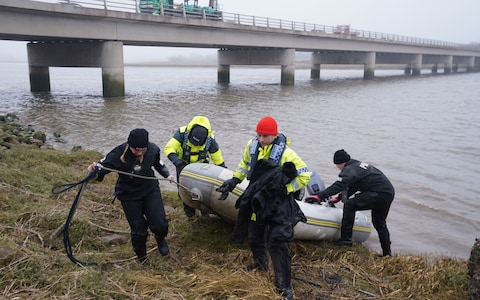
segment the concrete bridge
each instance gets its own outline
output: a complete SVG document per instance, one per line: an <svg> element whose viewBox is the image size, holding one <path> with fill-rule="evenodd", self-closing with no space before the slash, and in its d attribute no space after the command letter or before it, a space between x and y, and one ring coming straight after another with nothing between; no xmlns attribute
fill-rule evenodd
<svg viewBox="0 0 480 300"><path fill-rule="evenodd" d="M103 93L105 97L124 96L123 45L210 48L218 49L218 83L230 83L230 65L281 65L281 85L293 85L295 76L295 52L311 52L311 78L320 79L320 65L325 64L360 64L364 66L364 79L374 79L375 66L381 64L399 64L404 66L405 74L419 75L423 67L428 66L435 73L440 67L446 74L464 67L468 72L480 70L480 45L467 45L373 32L313 24L249 16L217 11L211 14L202 9L190 11L183 5L172 7L161 7L153 13L141 13L138 0L79 0L74 3L69 0L58 1L52 0L0 0L0 40L30 41L27 45L31 92L50 91L49 67L102 67Z"/></svg>

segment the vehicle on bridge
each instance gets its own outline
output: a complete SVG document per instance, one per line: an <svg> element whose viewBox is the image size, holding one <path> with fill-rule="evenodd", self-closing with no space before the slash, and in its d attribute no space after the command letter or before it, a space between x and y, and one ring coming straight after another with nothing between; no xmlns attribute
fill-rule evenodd
<svg viewBox="0 0 480 300"><path fill-rule="evenodd" d="M184 2L179 4L175 4L173 0L140 0L139 4L139 8L141 13L150 14L155 14L169 16L176 16L183 17L184 15L189 18L197 18L218 21L222 20L222 12L218 10L218 4L216 0L209 0L209 6L202 6L198 5L198 0L194 0L193 4L189 4L189 0L184 0Z"/></svg>
<svg viewBox="0 0 480 300"><path fill-rule="evenodd" d="M337 25L334 29L334 34L347 35L351 36L355 36L358 34L354 31L351 31L350 26L351 25Z"/></svg>

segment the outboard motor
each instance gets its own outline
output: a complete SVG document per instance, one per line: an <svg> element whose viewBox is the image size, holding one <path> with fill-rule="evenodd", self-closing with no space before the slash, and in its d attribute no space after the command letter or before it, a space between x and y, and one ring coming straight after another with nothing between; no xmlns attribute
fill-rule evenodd
<svg viewBox="0 0 480 300"><path fill-rule="evenodd" d="M320 192L321 191L325 190L325 185L323 181L318 174L314 171L312 171L311 174L311 178L309 182L306 187L307 187L308 193L310 195L316 194Z"/></svg>
<svg viewBox="0 0 480 300"><path fill-rule="evenodd" d="M306 188L308 192L307 196L312 195L324 190L325 186L323 181L318 174L314 171L312 171L311 174L310 180L306 187ZM305 188L301 189L295 193L295 199L298 200L302 200L305 196Z"/></svg>

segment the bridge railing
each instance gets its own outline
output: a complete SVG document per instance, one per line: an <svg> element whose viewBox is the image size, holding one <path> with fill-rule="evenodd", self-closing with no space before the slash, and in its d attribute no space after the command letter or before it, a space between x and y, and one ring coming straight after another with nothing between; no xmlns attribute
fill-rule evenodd
<svg viewBox="0 0 480 300"><path fill-rule="evenodd" d="M323 25L301 22L271 18L217 11L213 14L208 14L201 10L188 12L185 11L185 6L180 5L176 5L177 9L168 8L164 9L162 8L149 12L153 14L173 16L177 16L185 18L194 18L219 21L234 24L299 31L304 32L309 32L314 35L325 36L349 39L357 39L380 40L386 42L391 42L442 47L476 49L480 48L479 44L465 44L399 35L361 30L351 28L347 34L343 32L339 33L334 26ZM60 5L69 5L75 7L83 7L137 13L141 13L146 11L140 9L140 4L141 0L32 0L30 1L53 3Z"/></svg>

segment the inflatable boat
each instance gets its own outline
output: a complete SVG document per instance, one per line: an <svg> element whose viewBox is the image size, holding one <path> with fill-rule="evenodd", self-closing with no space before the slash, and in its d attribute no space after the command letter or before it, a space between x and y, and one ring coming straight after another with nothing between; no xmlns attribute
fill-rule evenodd
<svg viewBox="0 0 480 300"><path fill-rule="evenodd" d="M199 163L193 163L186 166L179 175L179 194L182 201L186 204L205 213L216 214L228 223L235 223L237 216L237 210L234 205L236 201L248 186L248 181L245 180L236 186L234 190L230 193L226 200L218 200L221 195L216 189L233 176L233 171L228 169L211 164ZM294 238L301 240L335 240L340 238L340 230L343 212L341 208L336 207L332 207L326 204L308 203L304 201L305 197L318 191L325 189L323 182L316 172L312 172L311 180L304 192L303 200L296 200L307 220L307 223L299 222L294 229ZM353 229L353 240L360 243L366 241L370 236L372 229L370 218L369 218L361 212L357 212Z"/></svg>

